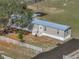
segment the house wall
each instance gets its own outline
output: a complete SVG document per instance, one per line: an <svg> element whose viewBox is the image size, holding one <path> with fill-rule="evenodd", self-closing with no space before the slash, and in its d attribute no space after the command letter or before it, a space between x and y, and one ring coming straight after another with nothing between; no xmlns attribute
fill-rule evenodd
<svg viewBox="0 0 79 59"><path fill-rule="evenodd" d="M64 31L56 29L49 27L45 27L44 25L44 28L42 29L44 29L42 33L41 32L41 36L42 34L43 33L56 36L63 37L64 37ZM37 33L37 31L40 31L39 28L40 25L36 25L36 23L33 28L32 34L35 33Z"/></svg>
<svg viewBox="0 0 79 59"><path fill-rule="evenodd" d="M46 27L46 31L44 31L44 33L57 36L64 37L64 31L56 29L50 27Z"/></svg>
<svg viewBox="0 0 79 59"><path fill-rule="evenodd" d="M64 32L64 37L69 36L67 35L71 35L71 29L68 29L68 30Z"/></svg>
<svg viewBox="0 0 79 59"><path fill-rule="evenodd" d="M32 32L32 35L36 35L37 32L39 28L39 26L34 24Z"/></svg>
<svg viewBox="0 0 79 59"><path fill-rule="evenodd" d="M32 35L43 36L43 35L46 36L58 39L64 41L69 38L70 38L71 32L71 30L68 30L68 34L61 30L59 30L54 28L43 26L42 30L43 29L42 33L39 27L43 25L36 25L35 23L32 31Z"/></svg>

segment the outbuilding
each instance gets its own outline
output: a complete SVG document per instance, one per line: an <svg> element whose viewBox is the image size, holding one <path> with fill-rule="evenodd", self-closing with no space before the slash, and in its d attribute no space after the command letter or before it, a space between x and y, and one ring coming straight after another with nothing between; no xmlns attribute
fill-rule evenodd
<svg viewBox="0 0 79 59"><path fill-rule="evenodd" d="M34 25L32 31L32 35L41 36L46 36L57 39L63 41L67 41L70 37L71 39L71 27L66 25L56 24L58 23L49 22L45 20L43 20L39 18L33 18L32 24Z"/></svg>

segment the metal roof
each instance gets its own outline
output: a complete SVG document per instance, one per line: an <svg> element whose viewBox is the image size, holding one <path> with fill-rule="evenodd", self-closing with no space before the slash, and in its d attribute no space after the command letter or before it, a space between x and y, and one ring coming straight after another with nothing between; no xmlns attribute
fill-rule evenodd
<svg viewBox="0 0 79 59"><path fill-rule="evenodd" d="M41 53L36 56L33 58L31 59L63 59L63 55L67 55L73 52L74 51L78 50L79 48L79 39L73 39L75 38L71 39L70 41L66 42L63 44L59 44L58 47L55 48L47 52Z"/></svg>
<svg viewBox="0 0 79 59"><path fill-rule="evenodd" d="M66 30L70 28L70 26L58 24L56 23L46 21L39 18L33 18L33 19L32 23L35 24L41 25L54 28L57 29L65 31Z"/></svg>

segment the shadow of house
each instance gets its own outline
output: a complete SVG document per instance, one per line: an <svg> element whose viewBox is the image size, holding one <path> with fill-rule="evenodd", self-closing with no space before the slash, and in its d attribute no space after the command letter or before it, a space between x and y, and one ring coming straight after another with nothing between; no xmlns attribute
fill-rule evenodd
<svg viewBox="0 0 79 59"><path fill-rule="evenodd" d="M77 39L73 39L69 41L61 45L60 45L56 48L50 51L43 53L40 54L34 57L33 59L63 59L63 55L67 55L67 54L71 53L76 50L79 49L79 40Z"/></svg>

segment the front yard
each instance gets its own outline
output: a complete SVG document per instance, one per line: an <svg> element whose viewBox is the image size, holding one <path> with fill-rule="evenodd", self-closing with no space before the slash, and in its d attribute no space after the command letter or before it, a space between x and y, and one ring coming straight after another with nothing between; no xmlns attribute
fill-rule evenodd
<svg viewBox="0 0 79 59"><path fill-rule="evenodd" d="M51 38L45 37L40 37L32 36L30 32L28 35L24 35L24 37L25 43L29 44L40 47L41 48L51 48L57 46L55 45L61 42L59 41ZM7 37L20 41L18 38L18 34L16 33L11 33L7 35Z"/></svg>

